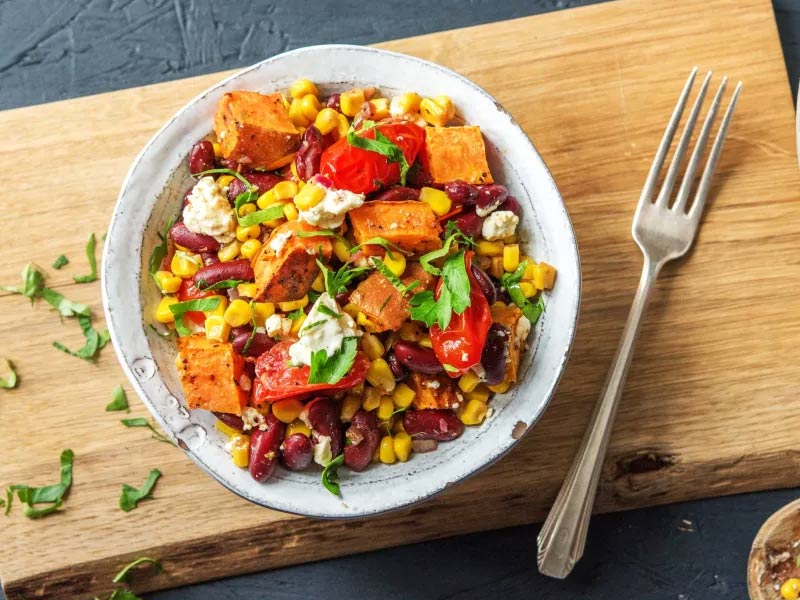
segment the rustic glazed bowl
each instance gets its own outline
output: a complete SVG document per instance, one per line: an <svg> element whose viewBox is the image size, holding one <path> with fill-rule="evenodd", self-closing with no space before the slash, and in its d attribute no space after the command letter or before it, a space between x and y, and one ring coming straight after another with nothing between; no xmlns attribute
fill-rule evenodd
<svg viewBox="0 0 800 600"><path fill-rule="evenodd" d="M110 223L103 261L103 302L113 345L132 384L159 424L202 469L236 494L262 506L313 517L351 517L369 515L403 507L429 497L479 471L505 454L540 417L555 389L567 361L576 329L581 285L578 251L570 220L558 190L542 158L512 117L485 91L461 75L433 63L397 53L357 46L327 45L299 49L275 56L228 78L193 99L159 130L135 159L124 182ZM187 411L173 362L176 352L174 339L162 339L149 327L160 296L148 273L148 260L168 219L179 213L184 192L193 183L185 161L192 144L209 133L215 107L222 94L230 90L285 91L293 80L301 77L313 80L325 95L358 86L376 85L387 96L412 89L425 96L445 93L452 97L460 117L483 128L492 175L518 198L523 210L519 233L527 254L554 265L558 269L557 286L547 298L547 309L532 337L531 347L523 359L521 384L492 400L493 412L482 427L471 427L456 441L441 444L436 452L415 455L406 463L388 466L376 464L359 474L340 468L342 497L335 497L320 484L320 471L292 472L280 468L265 485L252 480L247 470L235 467L223 447L225 438L214 426L214 416L205 411Z"/></svg>

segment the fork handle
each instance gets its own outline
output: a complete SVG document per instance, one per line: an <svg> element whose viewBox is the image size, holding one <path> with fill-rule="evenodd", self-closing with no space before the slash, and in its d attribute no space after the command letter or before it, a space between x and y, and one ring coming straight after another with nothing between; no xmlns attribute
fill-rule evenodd
<svg viewBox="0 0 800 600"><path fill-rule="evenodd" d="M551 577L565 578L583 554L590 517L598 482L608 445L618 402L622 392L640 328L640 324L654 283L663 263L651 261L646 255L643 271L615 357L591 419L572 465L538 537L538 552L537 561L540 572Z"/></svg>

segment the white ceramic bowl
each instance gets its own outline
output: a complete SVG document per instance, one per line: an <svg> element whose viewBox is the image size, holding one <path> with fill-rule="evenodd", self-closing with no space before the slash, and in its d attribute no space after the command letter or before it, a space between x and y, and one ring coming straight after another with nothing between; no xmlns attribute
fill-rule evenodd
<svg viewBox="0 0 800 600"><path fill-rule="evenodd" d="M368 515L402 507L429 497L487 466L507 452L539 418L551 397L567 361L575 331L580 299L580 266L574 233L558 189L538 152L513 119L489 94L464 77L438 65L405 55L359 46L330 45L303 48L275 56L230 77L193 99L154 135L134 161L125 180L112 217L104 252L102 289L106 316L114 347L130 381L161 427L170 434L200 467L237 495L269 508L316 517L348 517ZM492 400L493 413L481 427L469 427L457 441L441 443L437 452L415 455L408 462L389 466L374 464L361 474L340 469L342 498L330 494L320 483L320 470L295 473L279 468L265 485L252 480L247 470L235 467L223 447L224 437L214 426L214 416L205 411L187 411L173 362L176 353L173 339L163 340L148 327L160 296L148 273L148 260L168 219L178 213L184 192L192 183L185 160L192 145L209 133L214 111L221 95L229 90L283 91L299 76L315 81L324 95L358 86L376 85L386 96L413 89L424 96L448 93L466 122L479 125L485 135L490 166L496 181L505 184L523 207L520 232L526 254L554 265L558 269L557 285L547 298L547 309L531 339L531 347L523 359L521 384Z"/></svg>

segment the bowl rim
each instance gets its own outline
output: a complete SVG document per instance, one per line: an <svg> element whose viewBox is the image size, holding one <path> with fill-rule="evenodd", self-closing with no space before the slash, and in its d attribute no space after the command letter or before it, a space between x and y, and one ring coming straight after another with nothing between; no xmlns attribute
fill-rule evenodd
<svg viewBox="0 0 800 600"><path fill-rule="evenodd" d="M379 54L402 60L409 60L439 71L444 75L457 79L474 93L482 96L496 106L497 110L509 120L510 125L520 132L529 149L539 160L559 201L558 206L548 209L559 211L565 221L569 235L569 247L575 273L574 306L570 306L573 321L568 326L568 341L558 362L557 371L543 398L541 408L526 425L520 435L509 436L513 439L478 465L453 478L445 477L425 492L410 500L383 502L378 507L354 512L330 514L316 512L305 512L288 507L284 503L254 497L235 487L208 465L175 434L173 429L155 408L122 348L109 302L110 268L108 258L113 246L113 239L104 245L102 257L101 286L104 314L116 355L130 383L153 417L163 429L189 457L200 468L232 493L259 506L299 516L324 519L354 519L378 515L414 506L435 496L450 487L480 473L500 460L526 436L540 419L549 405L562 378L575 341L582 297L582 276L580 254L573 224L562 195L548 166L531 139L509 111L487 91L467 77L443 65L407 54L375 47L350 44L322 44L302 47L280 53L231 74L198 93L185 103L151 136L133 160L121 185L108 228L109 233L123 217L119 209L126 191L137 169L159 137L185 112L190 109L200 100L238 78L267 64L282 60L286 57L330 50L342 50Z"/></svg>

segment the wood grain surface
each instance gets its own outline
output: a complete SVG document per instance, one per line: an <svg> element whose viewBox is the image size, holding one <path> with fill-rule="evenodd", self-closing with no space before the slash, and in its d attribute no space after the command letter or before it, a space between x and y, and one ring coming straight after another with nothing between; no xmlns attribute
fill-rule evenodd
<svg viewBox="0 0 800 600"><path fill-rule="evenodd" d="M0 393L0 436L5 448L0 484L54 482L61 449L71 447L76 453L74 487L60 514L36 522L26 519L17 505L3 522L0 574L8 598L84 598L109 592L114 573L131 559L145 554L163 560L166 573L132 579L137 592L427 539L541 520L554 497L578 443L616 345L639 274L641 257L629 234L633 209L654 151L683 79L694 63L746 84L714 183L709 210L693 253L663 271L647 316L620 410L597 502L602 512L708 496L800 484L795 438L800 418L790 404L800 389L800 366L793 360L800 337L798 190L791 98L769 0L626 0L607 4L381 44L453 67L490 91L518 119L547 161L568 205L577 233L585 279L582 315L574 352L555 400L531 434L502 462L433 500L398 513L360 521L317 521L271 512L234 497L197 469L180 451L152 440L145 431L119 425L120 414L103 412L113 387L125 379L109 347L94 366L54 350L52 340L80 346L78 326L23 298L0 292L0 354L14 359L22 381L18 390ZM74 285L70 275L87 271L83 248L89 232L103 233L128 163L154 131L188 99L223 76L219 74L0 113L0 128L7 132L0 158L15 168L5 178L2 283L15 283L24 264L32 259L48 270L50 285L101 314L98 284ZM164 473L152 499L126 515L117 506L122 482L139 486L154 466ZM61 252L72 260L61 272L48 267ZM131 396L132 416L146 416L146 409Z"/></svg>

